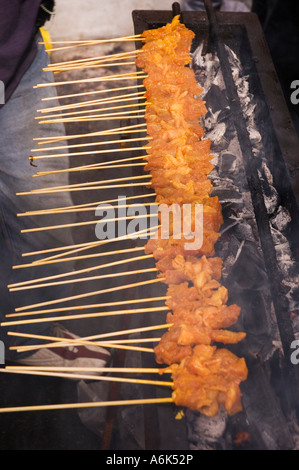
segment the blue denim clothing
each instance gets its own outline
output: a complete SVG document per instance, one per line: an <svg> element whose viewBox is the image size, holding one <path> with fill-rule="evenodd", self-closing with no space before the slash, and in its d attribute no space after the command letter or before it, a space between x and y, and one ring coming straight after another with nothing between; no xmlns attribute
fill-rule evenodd
<svg viewBox="0 0 299 470"><path fill-rule="evenodd" d="M53 216L19 217L15 215L26 211L63 206L72 204L69 192L64 192L41 196L20 196L15 194L47 186L68 184L68 173L42 177L32 177L38 170L68 168L68 158L51 159L46 163L42 160L37 160L37 168L33 167L29 162L30 150L37 145L32 139L36 137L65 136L63 124L52 124L42 125L36 120L37 110L44 106L57 105L57 100L41 102L41 97L56 96L56 87L32 88L38 83L53 80L52 73L42 71L47 66L49 58L42 45L38 45L38 51L32 64L23 77L17 88L9 100L0 110L0 273L0 322L8 321L7 314L13 313L15 308L34 304L47 300L66 296L71 293L65 289L52 288L27 290L13 293L8 291L7 285L17 282L55 274L68 270L64 263L50 265L45 268L32 268L12 269L13 266L31 262L32 258L22 258L21 254L48 248L73 244L71 231L67 229L20 234L21 229L32 228L41 225L58 224ZM28 343L28 340L5 335L7 331L23 331L39 334L49 334L51 322L43 322L30 325L12 327L0 326L0 339L5 342L7 358L14 358L8 350L8 345ZM64 217L63 223L68 223L71 217ZM18 320L12 317L8 320Z"/></svg>

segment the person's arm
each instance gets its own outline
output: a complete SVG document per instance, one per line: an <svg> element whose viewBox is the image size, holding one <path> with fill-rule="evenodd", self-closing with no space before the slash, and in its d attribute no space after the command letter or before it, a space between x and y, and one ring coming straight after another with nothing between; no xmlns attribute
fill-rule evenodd
<svg viewBox="0 0 299 470"><path fill-rule="evenodd" d="M36 33L36 24L39 12L41 0L8 0L0 0L0 79L3 83L5 88L5 101L6 103L17 87L20 80L34 59L36 52L36 46L34 38Z"/></svg>

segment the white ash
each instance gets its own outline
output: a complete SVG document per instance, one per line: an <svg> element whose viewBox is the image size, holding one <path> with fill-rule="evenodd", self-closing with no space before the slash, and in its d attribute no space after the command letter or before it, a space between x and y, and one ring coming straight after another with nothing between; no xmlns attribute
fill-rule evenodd
<svg viewBox="0 0 299 470"><path fill-rule="evenodd" d="M201 414L197 416L197 419L191 421L192 424L189 430L190 450L227 450L227 440L223 437L226 429L227 421L227 415L225 411L221 408L217 416L212 418ZM198 439L194 439L195 435L199 437ZM187 415L188 418L188 412Z"/></svg>
<svg viewBox="0 0 299 470"><path fill-rule="evenodd" d="M278 192L274 186L273 176L268 164L266 151L263 147L261 135L258 129L257 104L250 90L248 76L243 76L241 63L235 52L226 45L226 49L237 91L245 118L248 132L252 147L253 156L258 157L257 171L264 188L264 199L266 210L270 217L270 227L274 242L277 257L284 280L288 285L293 285L297 280L294 274L296 267L288 240L284 234L291 220L291 216L285 207L281 206ZM245 218L251 222L245 226L250 227L250 232L258 233L253 212L250 192L238 187L239 185L238 177L242 171L243 164L241 151L237 136L228 134L232 138L228 141L226 133L228 126L227 121L218 122L221 110L214 110L208 101L206 104L208 111L204 124L206 132L205 137L211 139L211 150L214 156L213 163L218 166L211 174L215 194L219 195L219 199L222 204L230 202L238 202L239 212L238 216L240 224ZM192 54L192 64L199 84L204 90L201 99L206 99L212 86L217 87L225 93L225 85L221 70L219 59L210 53L202 56L202 44ZM229 165L225 165L225 158L228 154L234 156ZM219 168L221 173L225 169L225 177L219 173ZM240 207L240 199L240 195L244 206Z"/></svg>
<svg viewBox="0 0 299 470"><path fill-rule="evenodd" d="M283 233L287 228L289 224L291 221L291 217L289 213L284 207L280 206L279 206L277 211L271 219L271 223L274 228Z"/></svg>
<svg viewBox="0 0 299 470"><path fill-rule="evenodd" d="M224 137L226 131L226 127L224 123L220 123L217 127L207 131L205 135L207 139L210 139L216 145L220 143ZM207 126L208 124L208 119L206 122Z"/></svg>
<svg viewBox="0 0 299 470"><path fill-rule="evenodd" d="M263 259L251 196L247 183L241 149L235 130L229 119L230 111L225 94L225 85L218 58L211 54L202 55L202 45L192 54L192 66L199 84L204 90L201 96L206 102L207 114L203 121L205 137L211 139L211 151L214 156L212 161L215 167L210 175L214 189L213 194L217 195L223 207L227 204L235 211L222 228L222 236L233 233L236 237L227 242L228 248L223 268L223 278L229 278L231 269L241 256L248 243L256 247L257 256ZM273 177L268 162L269 154L264 147L264 143L258 125L260 121L259 110L261 105L250 92L249 78L242 74L242 66L235 52L226 47L243 113L259 176L264 192L264 200L269 219L277 257L284 282L288 290L287 298L289 303L290 311L299 309L294 293L299 280L294 273L295 266L290 246L285 233L291 220L289 212L280 204L278 192L274 186ZM230 444L226 428L227 418L224 412L213 420L189 411L188 420L191 449L204 449L227 448ZM268 348L259 343L258 337L256 344L258 352L263 352L262 358L266 363L277 351L282 351L282 347L271 296L265 292L264 302L267 308L268 333L272 339ZM270 425L263 436L267 446L277 448L276 436ZM294 328L299 327L299 318L295 317L293 322ZM235 251L231 250L231 242L235 242ZM263 296L263 285L259 289Z"/></svg>

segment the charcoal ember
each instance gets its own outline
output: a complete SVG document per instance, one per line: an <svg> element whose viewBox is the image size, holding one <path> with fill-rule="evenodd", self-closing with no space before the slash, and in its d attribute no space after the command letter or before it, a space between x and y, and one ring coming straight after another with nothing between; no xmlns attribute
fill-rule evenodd
<svg viewBox="0 0 299 470"><path fill-rule="evenodd" d="M211 128L211 130L207 131L205 136L213 142L213 148L218 150L218 151L224 148L225 148L225 144L223 143L223 139L226 133L226 127L225 123L218 123L220 124L216 127Z"/></svg>
<svg viewBox="0 0 299 470"><path fill-rule="evenodd" d="M289 211L285 208L283 206L279 206L275 214L272 216L271 221L271 225L277 230L283 233L286 231L291 221L291 217Z"/></svg>
<svg viewBox="0 0 299 470"><path fill-rule="evenodd" d="M263 192L265 204L268 214L273 214L276 210L279 205L279 195L277 190L266 180L261 176L260 180L263 188Z"/></svg>
<svg viewBox="0 0 299 470"><path fill-rule="evenodd" d="M234 170L235 172L235 166L237 158L235 154L234 156L233 154L228 152L224 152L221 157L220 169L219 172L220 176L229 176Z"/></svg>
<svg viewBox="0 0 299 470"><path fill-rule="evenodd" d="M239 287L239 289L246 290L263 291L268 292L269 286L269 282L262 255L256 249L255 244L247 242L242 245L242 251L236 255L235 263L232 267L231 271L236 283Z"/></svg>
<svg viewBox="0 0 299 470"><path fill-rule="evenodd" d="M192 55L192 67L194 71L196 79L197 79L204 91L201 98L206 98L206 95L213 85L217 85L223 89L224 88L222 76L218 57L215 54L211 53L202 54L204 45L201 42Z"/></svg>
<svg viewBox="0 0 299 470"><path fill-rule="evenodd" d="M215 167L210 175L213 185L213 194L218 196L223 208L224 223L221 229L221 237L216 245L217 253L223 260L223 280L229 291L229 301L241 306L241 314L236 328L246 332L246 339L239 344L234 352L245 357L250 372L242 390L244 411L235 417L227 417L221 414L216 418L209 419L189 411L189 439L191 449L229 449L241 442L233 436L247 436L243 444L252 449L299 449L298 425L288 405L295 385L284 379L288 364L280 359L283 355L281 324L278 320L280 314L273 296L273 278L280 274L284 285L277 295L284 295L283 306L285 315L289 315L297 338L299 338L299 309L298 270L291 249L288 236L292 220L284 204L284 198L276 185L279 172L274 157L276 144L270 131L268 109L264 99L250 90L255 90L254 65L239 60L240 50L225 46L243 113L244 121L252 147L252 156L259 179L258 191L268 216L263 220L264 228L260 227L261 220L256 221L256 205L253 209L254 194L248 178L248 168L245 164L230 109L220 63L217 56L212 54L202 55L202 45L193 54L193 67L199 83L204 89L202 97L206 102L208 113L203 121L207 137L212 139L211 150ZM272 246L277 259L267 259L269 253L265 248L264 237L269 228ZM274 273L268 269L276 263L278 271Z"/></svg>
<svg viewBox="0 0 299 470"><path fill-rule="evenodd" d="M249 377L244 385L243 401L244 411L252 429L258 443L256 449L265 450L294 450L296 445L294 437L290 431L290 424L289 417L283 413L281 404L274 390L270 380L271 377L270 372L265 365L258 361L255 365L251 365Z"/></svg>
<svg viewBox="0 0 299 470"><path fill-rule="evenodd" d="M292 323L295 334L294 335L297 340L299 339L299 312L293 312L292 315Z"/></svg>
<svg viewBox="0 0 299 470"><path fill-rule="evenodd" d="M188 410L186 414L188 434L190 445L190 450L228 450L231 448L230 439L228 439L226 434L227 422L227 413L221 408L217 416L212 418L190 410Z"/></svg>
<svg viewBox="0 0 299 470"><path fill-rule="evenodd" d="M227 184L227 187L217 187L217 185L215 185L213 193L213 195L218 196L220 202L227 202L225 201L237 202L242 199L242 196L236 187L228 187L231 185Z"/></svg>
<svg viewBox="0 0 299 470"><path fill-rule="evenodd" d="M248 174L249 169L242 155L242 143L238 138L218 57L213 54L202 55L202 44L192 53L192 67L199 84L204 90L200 97L206 101L207 113L202 120L206 138L210 138L214 169L209 175L213 186L213 196L218 196L223 208L224 223L221 229L221 236L216 246L217 255L223 259L223 281L229 292L229 303L235 303L241 306L240 318L233 329L246 332L246 339L239 344L230 346L234 353L245 358L249 368L249 377L242 386L243 400L243 411L229 418L222 408L216 418L210 418L188 409L185 414L187 425L190 450L231 449L243 444L246 448L261 449L298 449L297 429L287 406L289 391L284 389L290 383L284 381L285 362L280 360L283 351L272 288L271 272L267 269L269 265L262 237L267 230L262 230L256 219L255 189L265 205L268 216L263 221L270 230L280 268L286 283L285 293L290 306L299 312L294 279L294 266L287 239L289 219L279 192L275 186L273 155L275 144L268 129L269 125L268 109L264 99L257 98L251 93L254 76L251 72L252 65L245 61L241 63L238 57L240 50L235 51L226 46L243 114L244 121L252 147L253 165L258 173L260 185L253 185ZM299 336L299 317L293 314L292 323Z"/></svg>

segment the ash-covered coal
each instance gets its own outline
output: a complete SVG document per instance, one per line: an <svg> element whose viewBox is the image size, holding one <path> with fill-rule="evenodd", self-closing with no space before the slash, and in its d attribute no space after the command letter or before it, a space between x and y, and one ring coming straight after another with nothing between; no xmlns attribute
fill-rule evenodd
<svg viewBox="0 0 299 470"><path fill-rule="evenodd" d="M223 279L229 293L231 302L241 306L241 315L236 329L247 332L247 338L234 349L235 354L245 357L249 370L249 376L243 387L243 412L228 418L223 411L215 418L211 420L189 410L186 416L188 424L190 449L232 449L239 448L264 449L297 449L298 429L294 415L283 403L288 401L284 380L284 363L290 359L284 357L269 275L264 254L242 154L228 100L220 62L217 56L211 53L203 55L201 44L193 53L192 64L198 83L204 90L201 98L205 100L208 112L203 122L206 138L211 139L211 150L215 167L210 176L213 183L214 194L218 196L223 207L224 223L221 231L222 235L217 247L217 254L224 260ZM273 176L273 162L269 159L276 153L273 149L274 143L265 131L267 115L264 100L251 92L251 79L246 66L246 73L237 52L226 46L231 69L244 117L244 121L252 147L252 155L261 184L262 192L278 266L285 289L287 316L292 312L299 312L298 271L288 236L292 218L288 209L283 204ZM293 313L294 335L299 329L299 316ZM234 436L243 432L247 437L243 443Z"/></svg>

